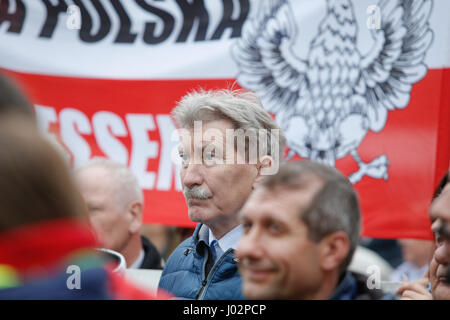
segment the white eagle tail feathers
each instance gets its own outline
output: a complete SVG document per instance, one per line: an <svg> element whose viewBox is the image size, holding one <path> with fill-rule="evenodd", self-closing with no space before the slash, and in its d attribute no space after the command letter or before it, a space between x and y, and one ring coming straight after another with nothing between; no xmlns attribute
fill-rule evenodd
<svg viewBox="0 0 450 320"><path fill-rule="evenodd" d="M433 33L428 24L433 0L381 0L378 5L381 13L381 29L373 31L374 46L365 57L361 55L357 45L358 28L354 13L352 0L326 0L327 9L324 17L320 23L318 33L310 43L308 56L303 60L291 53L297 34L297 25L288 0L261 0L256 14L247 21L243 29L242 36L233 47L233 56L239 67L237 79L242 86L257 93L267 111L275 114L278 122L284 130L291 150L289 157L295 154L331 165L337 160L350 154L358 164L359 169L348 177L355 184L365 176L387 179L389 162L386 155L381 155L368 163L363 162L357 151L368 131L380 132L386 124L388 111L408 106L412 85L423 78L428 70L424 62L425 55L433 40Z"/></svg>

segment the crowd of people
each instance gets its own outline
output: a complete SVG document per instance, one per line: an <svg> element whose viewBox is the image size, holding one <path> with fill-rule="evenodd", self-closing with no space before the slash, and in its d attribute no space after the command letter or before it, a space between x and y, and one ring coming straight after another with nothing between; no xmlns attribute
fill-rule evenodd
<svg viewBox="0 0 450 320"><path fill-rule="evenodd" d="M181 141L178 148L181 165L180 176L189 219L198 224L192 234L179 244L166 260L155 245L142 233L143 195L135 177L127 166L102 158L95 158L72 170L59 150L38 128L31 105L10 80L0 77L0 255L0 299L203 299L207 300L276 299L331 299L335 300L424 299L450 300L449 264L450 260L450 183L447 172L437 188L429 209L435 241L401 240L405 261L392 273L392 280L402 282L395 294L384 292L381 288L369 286L368 276L351 268L352 259L361 243L361 218L358 197L351 183L336 169L306 160L282 162L286 140L280 127L264 109L255 94L240 90L191 91L178 102L172 114L179 127ZM95 248L105 248L121 254L128 269L162 269L157 292L152 294L128 282L115 268L114 260Z"/></svg>

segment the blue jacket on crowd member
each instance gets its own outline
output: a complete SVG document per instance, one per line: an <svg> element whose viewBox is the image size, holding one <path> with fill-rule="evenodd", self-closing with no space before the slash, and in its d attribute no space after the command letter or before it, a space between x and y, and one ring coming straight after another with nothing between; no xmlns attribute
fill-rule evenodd
<svg viewBox="0 0 450 320"><path fill-rule="evenodd" d="M393 300L396 298L391 294L385 294L382 290L374 288L375 289L369 289L367 283L367 277L361 274L356 273L347 271L341 278L338 285L333 294L330 298L330 300Z"/></svg>
<svg viewBox="0 0 450 320"><path fill-rule="evenodd" d="M158 287L168 292L181 299L228 300L239 300L244 299L241 289L242 281L238 271L233 249L228 249L214 262L213 254L209 245L209 230L207 226L200 223L197 226L192 236L180 244L170 256L162 273Z"/></svg>

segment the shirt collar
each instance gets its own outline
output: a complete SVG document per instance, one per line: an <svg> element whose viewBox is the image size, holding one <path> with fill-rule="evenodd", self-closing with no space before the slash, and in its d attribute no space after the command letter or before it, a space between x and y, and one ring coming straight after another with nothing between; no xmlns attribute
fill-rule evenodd
<svg viewBox="0 0 450 320"><path fill-rule="evenodd" d="M231 248L235 250L240 239L243 233L242 225L238 225L233 229L231 230L218 240L217 240L209 228L209 245L211 245L212 241L216 240L221 250L224 252Z"/></svg>
<svg viewBox="0 0 450 320"><path fill-rule="evenodd" d="M138 257L133 264L129 267L127 268L132 269L139 269L141 266L144 259L145 254L143 249L142 248Z"/></svg>

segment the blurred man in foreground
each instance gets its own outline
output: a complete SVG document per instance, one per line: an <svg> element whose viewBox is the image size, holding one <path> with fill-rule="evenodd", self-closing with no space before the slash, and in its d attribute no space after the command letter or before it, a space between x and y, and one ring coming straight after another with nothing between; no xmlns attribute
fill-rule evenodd
<svg viewBox="0 0 450 320"><path fill-rule="evenodd" d="M360 226L360 215L357 197L350 183L336 170L317 163L306 161L298 161L285 164L276 175L267 177L251 195L241 211L240 216L244 232L237 249L237 256L239 260L239 267L243 280L243 294L250 299L333 299L342 300L365 299L379 299L384 298L382 291L376 289L368 290L366 276L346 271L359 242Z"/></svg>
<svg viewBox="0 0 450 320"><path fill-rule="evenodd" d="M114 272L115 266L103 255L94 249L97 244L91 231L84 203L71 180L67 164L53 144L38 131L31 106L13 84L0 75L0 252L0 300L9 299L150 299L155 298L127 283L121 275ZM159 297L166 298L167 294Z"/></svg>
<svg viewBox="0 0 450 320"><path fill-rule="evenodd" d="M0 299L152 299L152 296L128 284L121 275L113 272L114 267L100 254L94 248L97 244L94 236L89 227L89 222L83 201L72 182L65 161L48 141L40 135L36 127L30 120L15 116L4 116L0 122L0 186Z"/></svg>
<svg viewBox="0 0 450 320"><path fill-rule="evenodd" d="M90 220L102 247L116 251L123 255L127 264L127 268L136 269L162 269L162 260L159 253L153 244L145 237L141 235L142 220L144 207L143 194L134 175L128 167L108 159L100 158L95 158L76 169L75 181L87 205L90 215Z"/></svg>

